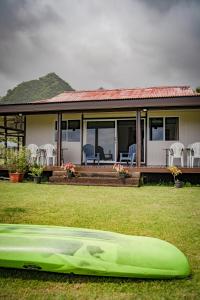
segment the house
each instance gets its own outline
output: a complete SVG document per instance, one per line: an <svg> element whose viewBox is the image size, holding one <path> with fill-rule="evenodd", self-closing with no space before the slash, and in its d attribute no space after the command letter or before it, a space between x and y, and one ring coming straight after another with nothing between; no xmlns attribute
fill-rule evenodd
<svg viewBox="0 0 200 300"><path fill-rule="evenodd" d="M200 94L195 93L189 86L172 86L168 87L161 87L126 89L122 89L86 91L67 91L52 98L33 102L13 104L0 104L0 113L1 119L0 134L4 136L5 140L12 136L17 136L19 142L21 138L23 145L28 145L33 143L39 146L48 143L55 145L57 149L57 158L56 163L59 167L63 161L70 161L76 164L81 164L85 161L82 149L84 144L88 143L93 145L97 149L98 146L102 147L104 152L107 156L106 160L100 157L100 164L110 164L119 161L119 156L121 152L128 152L128 147L132 144L136 144L136 159L135 163L137 168L145 167L165 166L167 162L167 150L171 144L177 141L183 143L185 147L195 142L200 142ZM11 125L13 118L15 121L15 128ZM185 156L185 165L186 167L187 161Z"/></svg>

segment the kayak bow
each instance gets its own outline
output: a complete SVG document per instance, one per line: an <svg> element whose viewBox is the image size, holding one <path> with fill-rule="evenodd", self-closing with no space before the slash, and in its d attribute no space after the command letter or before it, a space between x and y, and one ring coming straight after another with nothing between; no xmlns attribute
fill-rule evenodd
<svg viewBox="0 0 200 300"><path fill-rule="evenodd" d="M105 231L76 228L52 226L5 224L0 224L0 267L12 268L29 269L44 271L64 273L69 273L85 275L110 276L141 278L155 278L159 279L172 278L182 278L190 275L190 267L187 259L181 251L171 244L160 239L140 236L133 236Z"/></svg>

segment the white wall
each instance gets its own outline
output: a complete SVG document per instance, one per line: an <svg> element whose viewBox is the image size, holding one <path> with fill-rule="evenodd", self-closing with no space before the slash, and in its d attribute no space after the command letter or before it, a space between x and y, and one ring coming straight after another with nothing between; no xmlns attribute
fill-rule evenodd
<svg viewBox="0 0 200 300"><path fill-rule="evenodd" d="M169 148L172 143L177 141L149 141L149 117L165 117L169 116L174 117L179 117L179 140L186 148L190 144L196 142L200 142L200 110L194 110L180 111L177 110L173 111L152 111L148 112L147 135L147 165L165 165L166 157L165 148Z"/></svg>
<svg viewBox="0 0 200 300"><path fill-rule="evenodd" d="M48 143L52 144L56 146L55 137L55 122L57 119L57 115L31 115L27 117L26 132L26 145L33 143L39 146ZM62 145L64 158L64 162L68 162L70 161L76 164L81 164L81 137L79 142L63 142ZM80 120L80 114L70 114L72 115L63 114L63 120Z"/></svg>
<svg viewBox="0 0 200 300"><path fill-rule="evenodd" d="M55 129L54 131L55 125L54 121L55 123L56 116L52 115L31 115L26 117L26 145L33 143L39 146L45 144L49 143L52 144L56 144L54 140L55 134Z"/></svg>

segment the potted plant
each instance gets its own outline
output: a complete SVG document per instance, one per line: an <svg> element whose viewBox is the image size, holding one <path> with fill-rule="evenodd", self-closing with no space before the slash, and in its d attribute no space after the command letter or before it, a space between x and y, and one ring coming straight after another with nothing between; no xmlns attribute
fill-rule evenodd
<svg viewBox="0 0 200 300"><path fill-rule="evenodd" d="M64 163L63 168L66 172L66 177L69 178L75 177L75 165L70 162L69 162L65 164Z"/></svg>
<svg viewBox="0 0 200 300"><path fill-rule="evenodd" d="M114 164L113 168L118 174L120 179L121 178L124 182L125 180L125 178L129 177L129 173L127 168L125 168L120 164Z"/></svg>
<svg viewBox="0 0 200 300"><path fill-rule="evenodd" d="M29 175L33 177L33 181L38 184L42 183L41 182L42 176L42 172L43 174L44 169L43 167L36 164L32 166L28 169L30 170Z"/></svg>
<svg viewBox="0 0 200 300"><path fill-rule="evenodd" d="M16 151L11 149L7 149L6 152L6 163L7 169L8 167L10 181L15 183L18 182L22 182L24 177L24 175L28 168L28 163L30 156L30 152L25 147L21 147L20 149Z"/></svg>
<svg viewBox="0 0 200 300"><path fill-rule="evenodd" d="M179 174L182 174L182 171L175 166L171 166L173 167L169 167L168 169L171 173L174 179L174 183L176 188L182 188L184 184L184 183L177 178Z"/></svg>

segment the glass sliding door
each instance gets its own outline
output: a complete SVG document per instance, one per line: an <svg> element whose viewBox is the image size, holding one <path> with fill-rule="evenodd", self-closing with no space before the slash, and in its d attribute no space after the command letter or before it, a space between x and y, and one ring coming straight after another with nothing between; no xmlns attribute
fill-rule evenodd
<svg viewBox="0 0 200 300"><path fill-rule="evenodd" d="M106 162L111 162L115 161L115 121L105 121L101 120L103 121L87 121L87 144L91 144L93 145L95 149L95 153L99 153L100 155L100 160Z"/></svg>
<svg viewBox="0 0 200 300"><path fill-rule="evenodd" d="M128 153L129 147L130 145L135 144L136 144L136 120L118 120L117 122L118 142L118 156L117 158L119 162L120 154L121 153ZM142 119L141 122L141 134L142 148L141 159L143 163L145 159L145 155L144 146L145 148L144 137L145 133L144 132L144 119Z"/></svg>
<svg viewBox="0 0 200 300"><path fill-rule="evenodd" d="M104 163L108 163L119 162L120 158L120 153L127 153L131 144L136 144L136 119L118 119L113 120L86 120L86 136L85 143L94 145L95 153L100 153L100 161ZM146 136L145 127L145 120L141 118L141 140L142 144L141 155L141 160L144 164L145 160L145 140Z"/></svg>

